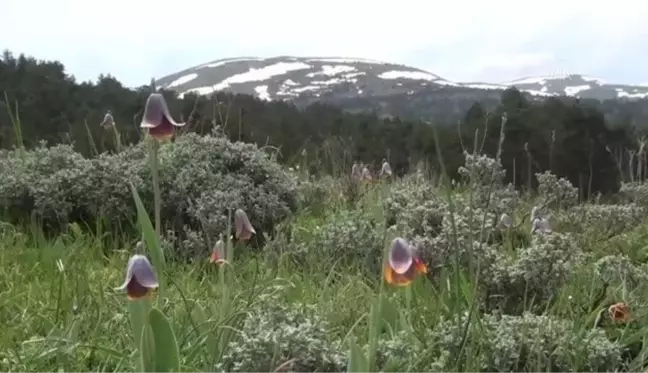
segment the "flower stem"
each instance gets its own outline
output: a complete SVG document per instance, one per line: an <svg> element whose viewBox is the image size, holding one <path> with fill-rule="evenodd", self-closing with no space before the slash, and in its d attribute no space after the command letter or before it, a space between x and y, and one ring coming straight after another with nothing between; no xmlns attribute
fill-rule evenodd
<svg viewBox="0 0 648 373"><path fill-rule="evenodd" d="M159 169L158 156L159 144L157 140L151 137L150 139L151 143L150 159L150 163L152 174L152 180L154 195L154 211L155 229L156 233L160 238L161 228L161 195L159 183Z"/></svg>

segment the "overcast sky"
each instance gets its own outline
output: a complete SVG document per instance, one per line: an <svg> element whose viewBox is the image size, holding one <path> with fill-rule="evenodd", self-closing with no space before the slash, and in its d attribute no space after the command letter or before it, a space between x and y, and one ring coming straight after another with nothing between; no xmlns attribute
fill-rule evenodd
<svg viewBox="0 0 648 373"><path fill-rule="evenodd" d="M621 0L601 2L578 0L548 0L532 2L501 0L455 0L451 1L409 0L388 1L346 0L309 1L299 0L113 0L102 2L83 0L2 0L0 16L0 48L41 58L61 60L70 73L82 80L95 80L100 73L110 73L126 85L135 86L191 66L226 57L247 56L269 57L278 55L362 57L409 65L427 70L450 80L500 82L528 76L568 73L583 73L619 83L648 83L648 1Z"/></svg>

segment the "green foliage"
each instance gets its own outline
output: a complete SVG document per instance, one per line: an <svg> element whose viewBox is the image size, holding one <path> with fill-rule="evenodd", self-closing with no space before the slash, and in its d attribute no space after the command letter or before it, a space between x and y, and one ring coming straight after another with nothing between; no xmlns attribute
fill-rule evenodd
<svg viewBox="0 0 648 373"><path fill-rule="evenodd" d="M203 231L212 238L224 233L227 227L227 210L243 207L262 238L262 232L271 233L274 225L288 216L297 206L297 187L294 179L254 145L233 143L222 137L188 134L178 138L175 142L163 145L159 150L162 218L163 227L173 231L184 240L185 231ZM42 146L24 153L17 150L6 152L0 159L0 169L5 180L0 187L0 204L14 220L37 218L47 226L64 229L67 222L86 222L92 226L98 216L104 217L114 226L130 227L134 221L135 210L129 185L134 185L145 206L152 206L153 198L147 154L143 144L128 146L118 154L103 154L97 158L87 159L65 144L49 148ZM182 252L188 256L205 255L204 247L197 252Z"/></svg>

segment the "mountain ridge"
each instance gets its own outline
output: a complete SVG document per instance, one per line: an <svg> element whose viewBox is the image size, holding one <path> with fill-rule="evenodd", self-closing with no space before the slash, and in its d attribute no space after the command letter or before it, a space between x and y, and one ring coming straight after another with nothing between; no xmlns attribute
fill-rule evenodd
<svg viewBox="0 0 648 373"><path fill-rule="evenodd" d="M315 99L332 94L343 98L417 94L429 87L481 90L504 90L512 86L534 96L546 97L555 96L569 96L581 98L610 99L637 99L648 98L648 84L629 85L610 83L603 79L581 74L549 76L525 77L502 83L472 82L454 82L426 70L410 66L371 59L350 57L317 57L278 56L267 58L246 56L221 59L196 65L156 80L156 84L161 88L177 91L181 96L190 92L202 95L222 90L254 95L264 100L297 100L307 98Z"/></svg>

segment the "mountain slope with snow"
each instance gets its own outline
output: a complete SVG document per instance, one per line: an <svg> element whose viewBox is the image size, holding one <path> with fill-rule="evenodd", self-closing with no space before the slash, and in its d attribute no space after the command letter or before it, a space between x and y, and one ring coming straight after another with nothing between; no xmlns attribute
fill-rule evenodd
<svg viewBox="0 0 648 373"><path fill-rule="evenodd" d="M300 57L283 56L271 58L243 57L218 60L190 68L156 80L157 87L176 91L181 95L191 92L203 95L222 90L253 95L265 100L314 101L324 99L336 101L398 95L417 95L432 91L463 92L491 90L500 91L513 86L534 96L568 96L600 99L633 99L648 98L648 86L633 86L608 83L600 79L582 75L570 75L562 77L545 77L525 78L501 84L460 82L452 82L430 72L407 66L365 59L333 57Z"/></svg>

